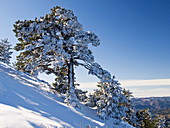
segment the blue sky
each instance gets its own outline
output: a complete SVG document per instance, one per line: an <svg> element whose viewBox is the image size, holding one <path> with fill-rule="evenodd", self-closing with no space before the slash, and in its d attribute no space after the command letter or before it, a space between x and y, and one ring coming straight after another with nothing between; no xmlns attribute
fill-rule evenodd
<svg viewBox="0 0 170 128"><path fill-rule="evenodd" d="M79 21L83 25L83 29L92 31L98 35L101 41L101 45L96 48L92 48L94 53L95 59L102 67L109 71L112 75L116 75L116 78L121 81L128 86L134 92L136 87L141 90L143 86L138 87L138 85L136 82L136 86L131 87L128 83L124 83L124 81L142 80L161 79L170 79L170 9L170 0L106 0L108 1L100 0L84 0L86 1L78 0L20 0L0 0L0 38L9 38L9 40L14 46L17 41L12 31L13 25L16 20L33 19L36 17L44 16L47 13L49 13L51 8L57 5L73 10ZM77 68L76 71L77 81L81 83L93 83L97 81L95 77L87 75L87 71L82 68ZM160 82L160 86L158 90L164 89L167 90L166 95L170 94L170 80L168 85L164 85ZM152 89L149 86L150 91L157 88L153 84ZM16 53L13 56L12 62L13 60L14 62Z"/></svg>

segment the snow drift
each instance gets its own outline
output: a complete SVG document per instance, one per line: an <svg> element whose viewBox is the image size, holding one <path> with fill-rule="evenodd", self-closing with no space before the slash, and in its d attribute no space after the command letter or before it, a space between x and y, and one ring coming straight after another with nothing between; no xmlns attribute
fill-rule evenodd
<svg viewBox="0 0 170 128"><path fill-rule="evenodd" d="M50 88L47 83L18 71L13 68L12 67L0 62L0 128L59 128L68 127L72 128L90 127L94 128L95 127L99 127L112 128L110 127L119 128L126 128L133 127L123 121L122 121L120 125L113 125L110 120L105 121L101 120L96 114L96 111L87 107L80 103L80 109L76 109L68 106L63 102L64 98L58 94L53 94L50 92Z"/></svg>

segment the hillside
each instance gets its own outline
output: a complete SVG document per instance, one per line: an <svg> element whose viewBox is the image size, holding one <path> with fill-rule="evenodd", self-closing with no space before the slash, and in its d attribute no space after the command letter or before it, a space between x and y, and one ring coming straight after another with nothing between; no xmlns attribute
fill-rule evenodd
<svg viewBox="0 0 170 128"><path fill-rule="evenodd" d="M132 99L135 107L137 109L144 109L149 108L151 113L157 115L161 116L165 116L166 121L165 125L169 128L170 126L170 97L150 97L146 98L134 98Z"/></svg>
<svg viewBox="0 0 170 128"><path fill-rule="evenodd" d="M161 109L165 109L170 108L170 97L150 97L146 98L134 98L132 99L136 108L138 109L142 109L149 108L150 110Z"/></svg>
<svg viewBox="0 0 170 128"><path fill-rule="evenodd" d="M31 77L23 73L17 71L11 67L5 64L1 63L0 64L0 111L0 126L3 128L59 128L67 127L70 128L74 128L72 127L78 128L87 126L92 127L100 127L128 128L132 126L122 121L120 125L113 125L110 120L104 121L97 117L96 111L87 107L80 103L80 109L76 109L68 106L63 102L64 97L58 94L51 94L48 84L36 78Z"/></svg>

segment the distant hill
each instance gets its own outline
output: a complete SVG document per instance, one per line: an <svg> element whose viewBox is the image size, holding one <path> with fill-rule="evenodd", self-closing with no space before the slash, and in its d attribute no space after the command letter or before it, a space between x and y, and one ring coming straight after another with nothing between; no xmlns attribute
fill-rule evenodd
<svg viewBox="0 0 170 128"><path fill-rule="evenodd" d="M150 110L161 109L165 109L170 108L170 97L149 97L147 98L133 98L132 100L136 109L142 109L149 108Z"/></svg>
<svg viewBox="0 0 170 128"><path fill-rule="evenodd" d="M167 128L170 128L170 97L149 97L147 98L133 98L132 100L136 109L138 110L140 109L144 109L149 108L151 113L156 115L163 116L161 115L165 116L166 122L166 124L165 124Z"/></svg>

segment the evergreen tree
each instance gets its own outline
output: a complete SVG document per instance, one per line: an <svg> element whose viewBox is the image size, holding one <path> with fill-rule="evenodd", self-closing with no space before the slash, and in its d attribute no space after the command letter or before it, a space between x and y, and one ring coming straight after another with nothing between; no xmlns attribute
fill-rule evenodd
<svg viewBox="0 0 170 128"><path fill-rule="evenodd" d="M85 102L85 106L86 105L90 107L96 107L97 105L97 101L101 100L100 99L100 96L103 95L103 94L100 88L101 88L101 82L98 82L97 87L99 87L99 89L95 89L93 93L89 93L89 94Z"/></svg>
<svg viewBox="0 0 170 128"><path fill-rule="evenodd" d="M55 79L55 83L52 83L54 88L51 88L58 92L64 94L67 92L68 88L68 78L67 73L68 75L68 69L66 68L60 67L62 68L58 67L57 71L58 73L57 77ZM80 101L84 101L87 97L86 95L87 91L84 91L75 87L79 86L79 84L74 84L75 88L75 92L77 97ZM74 78L74 83L76 80L76 78Z"/></svg>
<svg viewBox="0 0 170 128"><path fill-rule="evenodd" d="M145 110L141 110L137 111L136 116L137 117L139 122L139 126L136 127L141 128L160 128L160 127L164 128L164 126L161 122L161 126L160 124L159 117L152 117L151 112L150 114L149 109L143 109Z"/></svg>
<svg viewBox="0 0 170 128"><path fill-rule="evenodd" d="M87 98L87 94L86 96L87 92L88 91L84 91L80 89L78 89L76 87L75 92L76 93L78 100L79 98L79 100L84 102ZM78 85L77 84L77 86L78 86Z"/></svg>
<svg viewBox="0 0 170 128"><path fill-rule="evenodd" d="M97 101L100 99L97 99L98 95L96 95L97 90L96 89L94 93L89 93L89 94L85 102L85 105L90 107L94 107L97 106Z"/></svg>
<svg viewBox="0 0 170 128"><path fill-rule="evenodd" d="M105 120L106 119L111 119L114 124L119 124L121 120L121 118L126 116L125 110L126 112L127 108L124 106L122 105L126 102L127 102L126 98L123 94L122 91L123 91L121 87L119 85L121 84L116 81L114 75L112 79L111 76L111 74L107 71L102 69L100 65L96 63L94 63L90 66L89 70L89 74L91 74L97 76L100 80L101 85L100 86L100 94L101 92L100 98L97 102L97 113L101 119Z"/></svg>
<svg viewBox="0 0 170 128"><path fill-rule="evenodd" d="M68 75L67 77L68 72L67 68L60 67L62 68L58 67L57 72L58 70L58 75L56 76L55 81L53 84L54 90L58 91L57 92L65 94L67 92L68 86Z"/></svg>
<svg viewBox="0 0 170 128"><path fill-rule="evenodd" d="M113 122L115 124L119 124L121 121L122 117L126 117L126 113L125 112L127 108L124 106L123 105L124 102L127 102L124 95L122 95L122 90L120 86L118 85L121 85L117 82L119 81L115 81L113 76L113 78L111 82L101 82L101 91L103 95L100 96L100 100L97 103L97 112L100 118L105 119L103 120L108 119L110 118Z"/></svg>
<svg viewBox="0 0 170 128"><path fill-rule="evenodd" d="M98 38L95 34L91 32L87 32L83 31L81 24L77 20L72 11L60 7L56 7L51 10L52 12L44 17L36 18L33 20L17 21L14 25L14 31L20 42L16 45L15 50L20 51L20 55L17 57L17 61L16 65L17 69L35 75L42 71L43 72L54 73L57 77L57 67L68 68L68 87L66 99L65 101L70 105L75 107L78 106L77 101L77 96L75 92L74 77L74 66L82 66L89 70L89 74L95 75L100 79L101 83L101 89L103 94L100 99L97 103L98 109L98 115L103 119L111 118L114 124L120 124L121 118L125 116L125 111L126 107L120 105L127 101L124 95L122 95L122 89L119 85L118 81L114 80L109 72L101 68L100 64L94 63L94 57L91 50L87 47L91 43L94 47L99 46L100 42Z"/></svg>
<svg viewBox="0 0 170 128"><path fill-rule="evenodd" d="M0 61L5 62L3 63L9 64L10 62L10 60L12 52L9 50L13 49L11 48L12 44L11 46L10 42L8 42L8 39L2 39L0 42Z"/></svg>
<svg viewBox="0 0 170 128"><path fill-rule="evenodd" d="M138 121L136 120L138 120L136 116L135 117L136 112L135 107L134 107L131 99L133 96L131 91L130 93L130 90L123 89L123 96L124 94L128 102L126 102L122 105L125 106L126 106L128 110L126 112L126 117L123 118L123 120L127 122L133 126L136 127L138 126Z"/></svg>
<svg viewBox="0 0 170 128"><path fill-rule="evenodd" d="M47 72L51 72L57 75L56 70L57 66L65 68L68 68L68 87L67 96L65 101L72 106L77 106L77 98L75 94L74 77L74 65L81 65L85 67L90 64L94 62L94 57L91 50L87 47L90 43L94 46L99 46L100 42L98 38L94 33L90 32L83 31L82 26L77 20L72 11L57 6L50 10L53 11L44 17L36 18L33 20L17 21L14 25L14 31L16 34L16 36L20 42L16 45L15 50L20 51L20 55L17 57L17 61L16 65L17 69L26 72L28 72L34 75L38 75L39 72L43 71Z"/></svg>
<svg viewBox="0 0 170 128"><path fill-rule="evenodd" d="M158 119L157 125L156 123L157 128L165 128L166 127L165 124L166 121L165 116L159 117L160 116L157 117Z"/></svg>

